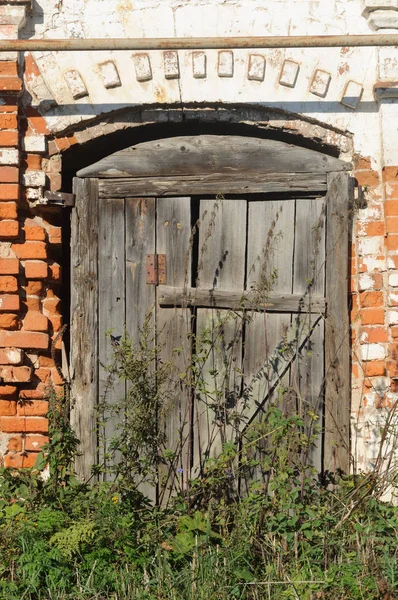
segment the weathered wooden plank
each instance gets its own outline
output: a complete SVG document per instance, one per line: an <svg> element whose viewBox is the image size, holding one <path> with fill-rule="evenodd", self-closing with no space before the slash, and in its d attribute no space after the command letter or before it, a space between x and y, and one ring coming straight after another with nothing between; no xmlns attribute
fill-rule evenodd
<svg viewBox="0 0 398 600"><path fill-rule="evenodd" d="M213 172L240 173L247 171L266 173L275 171L284 172L289 171L323 173L334 171L349 170L351 165L317 151L275 140L229 135L200 135L196 136L179 136L140 143L106 157L98 162L79 171L78 177L104 177L113 178L123 176L146 177L154 175L175 175L204 174Z"/></svg>
<svg viewBox="0 0 398 600"><path fill-rule="evenodd" d="M246 200L230 200L221 199L217 200L200 200L200 213L198 273L197 287L201 288L223 290L237 288L242 290L244 286L245 266L246 231Z"/></svg>
<svg viewBox="0 0 398 600"><path fill-rule="evenodd" d="M187 287L158 286L158 304L163 307L172 306L176 307L181 306L210 307L238 310L248 309L252 311L283 312L295 313L309 310L317 314L325 311L326 302L323 296L313 296L309 299L300 294L292 294L280 295L271 292L265 298L259 298L258 292L251 290L230 290L206 289Z"/></svg>
<svg viewBox="0 0 398 600"><path fill-rule="evenodd" d="M259 369L252 379L244 389L243 399L254 397L258 401L248 402L244 412L246 423L251 421L256 415L264 402L282 381L284 376L293 364L306 341L312 335L304 315L298 315L292 318L290 325L286 323L290 315L267 315L267 317L286 317L286 322L278 322L271 320L263 327L262 334L266 340L260 350L264 352L265 360L259 360ZM269 345L270 351L268 355L266 351L268 339L280 339L273 351ZM246 344L255 344L255 338L252 331L250 336L246 335ZM310 325L315 328L322 317L317 315ZM258 382L263 382L261 388ZM259 344L262 339L258 336Z"/></svg>
<svg viewBox="0 0 398 600"><path fill-rule="evenodd" d="M303 417L306 424L305 433L308 438L314 438L314 444L310 446L303 443L302 458L303 464L312 464L319 473L322 469L322 454L324 394L325 381L324 376L324 320L320 319L298 354L297 359L291 369L291 388L296 392L298 414Z"/></svg>
<svg viewBox="0 0 398 600"><path fill-rule="evenodd" d="M125 224L126 232L126 328L128 333L134 340L138 341L139 332L144 323L147 313L155 309L155 286L146 284L146 255L155 253L155 198L126 198L125 212L126 216ZM154 313L151 320L153 327L155 326Z"/></svg>
<svg viewBox="0 0 398 600"><path fill-rule="evenodd" d="M204 361L201 366L200 383L197 387L195 410L194 445L194 473L203 463L206 458L217 456L221 452L222 444L233 439L235 429L229 418L229 413L234 410L241 389L242 333L243 323L242 318L230 311L214 309L197 309L197 345L196 350L201 352ZM230 289L235 286L243 290L245 271L246 224L247 205L245 200L202 200L200 204L199 257L197 285L199 288Z"/></svg>
<svg viewBox="0 0 398 600"><path fill-rule="evenodd" d="M159 197L183 195L202 195L262 193L278 193L295 192L313 196L314 192L321 193L326 191L326 178L325 174L299 173L294 172L284 173L259 174L259 172L243 172L239 174L221 174L216 172L208 174L179 176L171 175L165 175L161 177L124 178L111 180L103 179L99 180L99 188L100 198L142 196L155 196Z"/></svg>
<svg viewBox="0 0 398 600"><path fill-rule="evenodd" d="M325 290L325 213L325 199L296 199L295 233L293 293L309 296L313 295L324 296Z"/></svg>
<svg viewBox="0 0 398 600"><path fill-rule="evenodd" d="M292 279L294 235L295 200L281 201L263 201L249 203L248 247L247 252L247 287L257 300L259 304L263 303L267 313L271 311L293 313L301 310L301 295L292 296ZM269 398L270 386L273 374L271 366L268 362L269 358L282 341L285 333L291 322L291 314L262 314L253 312L246 326L244 360L246 400L245 414L252 418L257 410L261 416L261 405ZM284 372L282 377L287 378Z"/></svg>
<svg viewBox="0 0 398 600"><path fill-rule="evenodd" d="M306 424L307 433L312 434L314 427L319 428L316 445L303 450L303 461L309 459L319 472L322 468L322 436L324 388L324 324L322 320L313 328L313 317L306 315L304 319L304 325L312 333L298 354L297 359L291 369L290 385L296 396L298 413L303 417ZM320 202L316 200L298 199L296 205L293 293L302 294L305 299L305 305L315 312L312 303L314 296L317 298L325 293L325 242L326 234L324 201ZM303 306L303 312L307 311Z"/></svg>
<svg viewBox="0 0 398 600"><path fill-rule="evenodd" d="M161 347L159 359L164 362L172 361L173 365L168 383L170 394L168 404L165 408L159 427L163 428L165 436L165 448L175 453L174 459L167 461L168 468L161 465L159 469L159 503L165 503L173 492L183 491L190 475L191 413L191 391L179 374L188 372L191 356L191 341L189 335L191 328L191 308L163 308L159 302L159 288L157 288L158 305L156 318L158 341ZM156 234L157 254L166 254L166 270L168 283L173 286L180 286L181 291L191 282L191 269L192 251L190 239L191 235L191 199L187 197L167 199L157 199L157 219Z"/></svg>
<svg viewBox="0 0 398 600"><path fill-rule="evenodd" d="M71 261L71 347L70 357L71 385L71 425L80 440L79 454L75 460L76 472L81 479L88 480L91 475L91 469L97 458L96 412L98 389L98 314L97 310L98 296L98 183L96 179L83 180L76 178L74 182L74 192L76 196L76 205L71 218L71 248L73 249Z"/></svg>
<svg viewBox="0 0 398 600"><path fill-rule="evenodd" d="M105 368L111 364L113 357L113 348L111 338L106 333L111 332L114 337L124 336L126 318L125 309L125 212L124 207L125 203L123 199L109 199L102 202L99 206L98 275L99 288L98 309L99 321L98 325L99 363L99 397L100 403L105 405L105 420L100 432L104 439L99 442L100 461L102 454L108 452L110 443L118 432L118 428L123 418L123 412L116 416L113 407L121 402L126 392L125 382L114 378L110 388L109 372ZM116 454L109 457L110 461L116 463L120 461L120 455Z"/></svg>
<svg viewBox="0 0 398 600"><path fill-rule="evenodd" d="M349 469L350 445L350 344L348 306L348 229L349 217L348 206L351 194L351 180L347 174L331 173L328 177L327 212L327 222L328 232L326 246L326 294L328 301L328 307L325 331L325 376L326 380L325 401L325 435L324 470L334 471L339 468L347 473Z"/></svg>
<svg viewBox="0 0 398 600"><path fill-rule="evenodd" d="M155 245L155 198L126 198L125 203L126 276L126 329L129 336L135 343L139 342L141 331L148 316L149 333L153 335L153 341L155 337L155 286L146 284L146 254L154 254L156 250ZM139 490L154 502L156 498L156 487L146 483L139 486Z"/></svg>

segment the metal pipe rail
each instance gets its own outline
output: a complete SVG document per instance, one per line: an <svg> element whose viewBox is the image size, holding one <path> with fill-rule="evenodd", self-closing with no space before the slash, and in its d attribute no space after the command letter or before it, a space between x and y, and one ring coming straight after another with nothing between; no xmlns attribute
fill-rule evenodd
<svg viewBox="0 0 398 600"><path fill-rule="evenodd" d="M229 37L137 38L116 39L112 38L104 38L82 39L78 38L66 39L30 39L0 40L0 52L15 51L108 51L112 50L119 51L125 50L130 51L171 50L246 49L293 48L365 47L398 46L398 34L375 34L371 35L281 36L247 37Z"/></svg>

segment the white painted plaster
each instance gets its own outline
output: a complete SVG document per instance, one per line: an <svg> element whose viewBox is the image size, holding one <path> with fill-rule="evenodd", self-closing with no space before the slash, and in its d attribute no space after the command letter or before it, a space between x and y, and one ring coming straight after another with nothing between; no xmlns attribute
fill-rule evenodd
<svg viewBox="0 0 398 600"><path fill-rule="evenodd" d="M378 360L383 360L386 356L386 350L384 346L380 344L365 344L361 346L361 356L363 361Z"/></svg>

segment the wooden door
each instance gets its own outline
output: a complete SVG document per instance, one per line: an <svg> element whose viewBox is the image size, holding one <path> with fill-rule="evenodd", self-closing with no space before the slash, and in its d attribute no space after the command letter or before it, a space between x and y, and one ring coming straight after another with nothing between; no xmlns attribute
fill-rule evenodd
<svg viewBox="0 0 398 600"><path fill-rule="evenodd" d="M81 409L93 415L93 405L105 395L108 375L103 366L110 363L113 350L111 337L105 335L110 329L115 339L126 332L137 343L147 314L156 334L160 362L173 361L175 368L170 380L173 390L159 426L165 429L164 450L175 452L175 460L160 469L159 478L165 495L184 486L188 477L200 475L208 459L216 457L226 442L237 442L250 423L261 418L262 412L281 386L295 395L290 409L304 413L310 404L322 420L325 377L324 357L326 197L275 199L259 195L224 199L192 197L153 198L106 198L101 200L92 227L94 236L98 230L97 255L93 257L96 285L91 291L91 317L95 319L97 346L97 391ZM147 259L154 255L166 256L166 280L161 286L148 282ZM107 391L107 402L118 401L126 392L124 382L116 381L112 391ZM97 441L86 431L82 436L91 461ZM322 451L320 438L311 458L320 470ZM104 427L108 440L114 435L117 422L110 418ZM193 354L196 358L197 373L193 381L188 370ZM155 497L155 492L146 487L145 492ZM77 184L87 189L87 182ZM260 470L252 476L262 477Z"/></svg>
<svg viewBox="0 0 398 600"><path fill-rule="evenodd" d="M101 365L109 363L113 344L105 332L111 330L116 339L125 331L137 342L146 314L156 339L158 365L173 359L174 390L157 426L165 433L163 450L176 455L171 468L159 467L159 478L165 497L202 471L205 461L217 456L226 442L238 440L255 422L260 422L265 408L283 386L289 393L290 409L303 414L310 405L318 415L323 431L310 458L319 469L349 468L349 356L347 294L348 205L351 181L344 171L349 167L336 159L276 141L224 136L200 136L143 143L122 151L82 170L75 180L76 206L72 214L71 319L72 422L82 442L82 453L77 462L78 473L88 479L93 462L101 461L95 409L106 388L106 373ZM147 256L165 261L166 275L155 285L147 280ZM119 382L107 399L112 402L126 393L125 383ZM111 438L118 420L107 420L105 434ZM195 372L188 370L194 356ZM261 469L250 476L261 478ZM218 189L229 196L217 197Z"/></svg>

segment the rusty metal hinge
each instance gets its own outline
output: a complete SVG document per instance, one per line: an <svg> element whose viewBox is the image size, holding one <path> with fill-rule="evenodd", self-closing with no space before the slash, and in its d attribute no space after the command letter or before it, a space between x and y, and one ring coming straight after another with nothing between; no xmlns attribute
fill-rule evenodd
<svg viewBox="0 0 398 600"><path fill-rule="evenodd" d="M44 191L44 197L47 201L48 205L51 205L65 207L75 207L75 194L62 192L56 192Z"/></svg>
<svg viewBox="0 0 398 600"><path fill-rule="evenodd" d="M148 254L146 261L146 283L152 285L165 285L167 280L166 275L166 254Z"/></svg>

